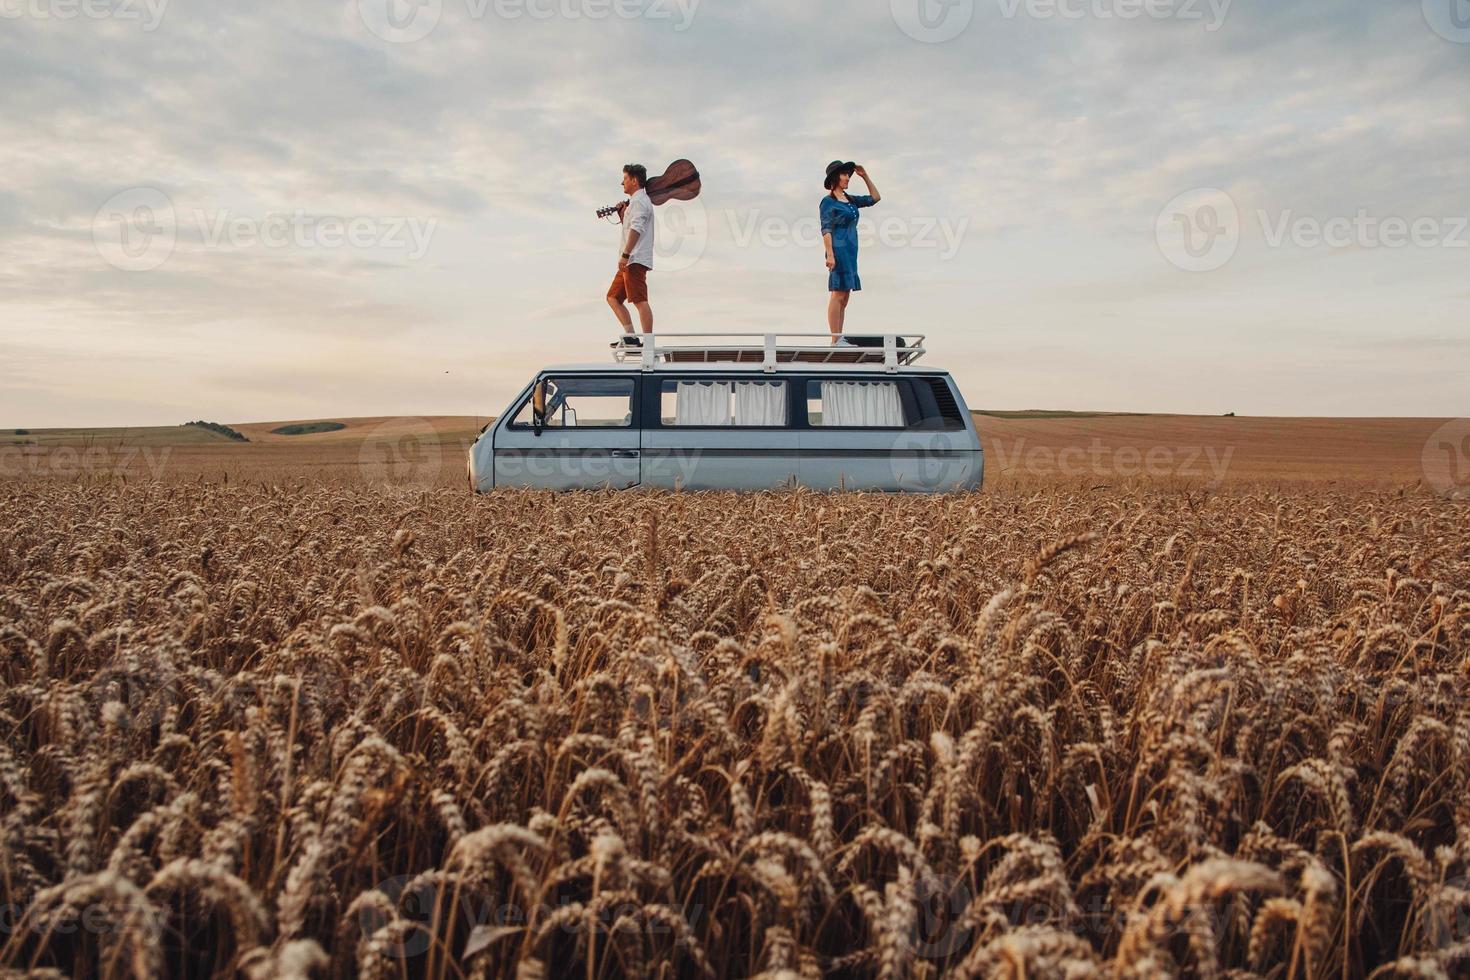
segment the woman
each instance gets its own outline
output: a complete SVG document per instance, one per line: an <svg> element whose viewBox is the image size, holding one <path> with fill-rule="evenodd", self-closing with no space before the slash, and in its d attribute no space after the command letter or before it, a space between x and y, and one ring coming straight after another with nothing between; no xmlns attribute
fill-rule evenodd
<svg viewBox="0 0 1470 980"><path fill-rule="evenodd" d="M859 209L872 206L881 200L881 195L863 167L851 162L834 161L827 167L824 185L828 192L820 204L820 222L826 253L826 265L829 270L829 290L828 321L834 345L843 331L846 308L852 291L862 290L857 265L858 246L857 227ZM868 195L847 195L847 188L854 173L862 178L868 190Z"/></svg>

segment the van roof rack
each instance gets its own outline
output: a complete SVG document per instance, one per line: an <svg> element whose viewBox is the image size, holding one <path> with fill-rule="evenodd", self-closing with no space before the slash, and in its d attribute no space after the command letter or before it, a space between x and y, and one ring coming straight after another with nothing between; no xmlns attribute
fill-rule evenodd
<svg viewBox="0 0 1470 980"><path fill-rule="evenodd" d="M613 344L613 357L618 363L635 362L645 371L692 363L746 366L773 374L782 366L828 365L874 369L894 373L902 366L911 365L926 353L923 335L875 334L842 334L845 343L833 344L831 333L649 333L636 335L641 343L630 344L624 339Z"/></svg>

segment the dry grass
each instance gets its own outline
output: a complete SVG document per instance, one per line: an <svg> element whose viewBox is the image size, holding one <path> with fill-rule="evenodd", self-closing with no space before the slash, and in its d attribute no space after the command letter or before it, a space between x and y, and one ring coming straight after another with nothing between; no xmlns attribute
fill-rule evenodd
<svg viewBox="0 0 1470 980"><path fill-rule="evenodd" d="M808 976L1464 976L1470 967L1470 556L1463 505L1372 490L1011 490L945 498L496 494L477 501L451 489L91 486L52 481L0 485L0 898L12 908L0 937L0 968L111 976Z"/></svg>

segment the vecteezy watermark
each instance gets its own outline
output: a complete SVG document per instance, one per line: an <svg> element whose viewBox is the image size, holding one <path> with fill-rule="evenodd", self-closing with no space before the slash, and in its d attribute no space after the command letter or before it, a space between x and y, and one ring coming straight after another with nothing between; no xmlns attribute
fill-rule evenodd
<svg viewBox="0 0 1470 980"><path fill-rule="evenodd" d="M1422 8L1426 22L1434 32L1447 40L1457 43L1470 44L1470 0L1422 0Z"/></svg>
<svg viewBox="0 0 1470 980"><path fill-rule="evenodd" d="M166 13L169 0L0 0L0 19L10 20L67 21L82 19L97 21L107 20L125 22L139 22L144 32L153 32L160 26Z"/></svg>
<svg viewBox="0 0 1470 980"><path fill-rule="evenodd" d="M1366 208L1359 208L1354 215L1319 216L1301 214L1290 208L1275 213L1259 208L1252 214L1257 227L1249 230L1233 197L1218 188L1199 188L1180 195L1167 204L1156 219L1155 234L1159 248L1168 261L1186 271L1214 271L1226 265L1237 252L1244 230L1258 232L1266 247L1276 249L1292 246L1301 249L1367 250L1417 248L1470 249L1470 216L1405 216L1376 214Z"/></svg>
<svg viewBox="0 0 1470 980"><path fill-rule="evenodd" d="M1004 19L1014 19L1023 16L1038 20L1066 20L1129 21L1142 19L1202 24L1205 31L1213 33L1223 26L1234 0L997 0Z"/></svg>
<svg viewBox="0 0 1470 980"><path fill-rule="evenodd" d="M906 489L934 492L958 491L976 486L982 474L982 454L957 446L955 433L920 430L906 430L895 438L889 452L890 474L895 484Z"/></svg>
<svg viewBox="0 0 1470 980"><path fill-rule="evenodd" d="M1041 21L1132 21L1141 19L1202 24L1205 31L1214 33L1223 26L1234 0L995 0L1000 16L1008 21L1023 18ZM925 43L941 43L957 37L967 29L975 14L975 0L890 0L890 10L895 23L908 36Z"/></svg>
<svg viewBox="0 0 1470 980"><path fill-rule="evenodd" d="M1361 207L1353 217L1339 216L1324 218L1297 214L1289 208L1273 215L1263 209L1256 212L1266 244L1273 249L1289 244L1302 249L1325 247L1333 249L1396 249L1412 246L1418 248L1470 248L1470 216L1421 217L1379 216Z"/></svg>
<svg viewBox="0 0 1470 980"><path fill-rule="evenodd" d="M171 447L92 446L48 446L22 442L0 444L0 478L22 476L72 478L81 476L114 478L147 476L155 480L161 477L171 453Z"/></svg>
<svg viewBox="0 0 1470 980"><path fill-rule="evenodd" d="M410 43L424 39L436 28L443 14L443 0L358 0L359 16L368 30L381 39L393 43Z"/></svg>
<svg viewBox="0 0 1470 980"><path fill-rule="evenodd" d="M1458 418L1445 423L1436 430L1425 443L1422 455L1423 474L1426 484L1438 494L1454 499L1470 499L1470 418Z"/></svg>
<svg viewBox="0 0 1470 980"><path fill-rule="evenodd" d="M600 21L612 18L669 23L675 32L686 32L692 24L701 0L449 0L463 5L467 18L478 22L492 18L508 21L584 20ZM357 0L359 14L364 24L374 35L389 43L409 43L424 39L434 32L444 15L446 0Z"/></svg>
<svg viewBox="0 0 1470 980"><path fill-rule="evenodd" d="M687 202L669 202L655 212L655 255L654 268L656 272L676 272L689 268L701 259L708 245L709 235L709 216L704 203L697 198Z"/></svg>
<svg viewBox="0 0 1470 980"><path fill-rule="evenodd" d="M906 34L915 40L926 43L941 43L957 37L969 26L975 11L975 0L890 0L891 14L896 25Z"/></svg>
<svg viewBox="0 0 1470 980"><path fill-rule="evenodd" d="M93 215L93 241L100 255L112 266L125 271L149 271L163 266L175 252L181 230L208 248L370 249L400 253L412 262L421 259L428 251L438 224L437 219L400 216L343 216L311 214L303 210L255 215L238 215L226 210L195 209L182 215L167 194L153 187L138 187L115 194Z"/></svg>
<svg viewBox="0 0 1470 980"><path fill-rule="evenodd" d="M912 216L889 215L879 219L860 218L857 228L860 246L880 245L884 247L935 251L940 262L952 260L961 248L970 226L970 217ZM815 216L793 219L780 215L764 214L758 210L727 210L724 215L731 238L738 248L747 248L757 242L765 248L797 247L818 250L822 247L823 235L819 219Z"/></svg>
<svg viewBox="0 0 1470 980"><path fill-rule="evenodd" d="M1241 232L1240 212L1231 195L1217 188L1199 188L1177 196L1165 205L1156 218L1155 238L1161 252L1170 263L1183 270L1193 272L1215 271L1228 263L1239 247Z"/></svg>
<svg viewBox="0 0 1470 980"><path fill-rule="evenodd" d="M192 220L206 246L213 248L224 246L240 249L252 247L314 249L356 248L401 251L410 261L417 261L427 253L437 226L437 219L400 216L387 217L359 216L348 217L313 215L299 209L289 213L273 213L262 216L236 216L227 211L208 211L197 209L192 212Z"/></svg>
<svg viewBox="0 0 1470 980"><path fill-rule="evenodd" d="M628 488L639 484L674 489L711 489L700 479L700 463L705 454L699 449L669 449L640 455L636 451L605 448L568 448L557 440L556 430L544 429L545 448L497 451L494 459L496 487L515 488L589 489L605 487L615 489Z"/></svg>
<svg viewBox="0 0 1470 980"><path fill-rule="evenodd" d="M1135 446L1108 447L1097 437L1086 447L1076 446L1057 448L1049 446L1027 446L1025 437L1017 439L1009 451L1004 440L996 439L994 446L994 455L1001 471L1011 475L1019 474L1048 478L1093 478L1204 479L1213 487L1224 480L1234 455L1235 447L1166 446L1156 445L1146 449Z"/></svg>
<svg viewBox="0 0 1470 980"><path fill-rule="evenodd" d="M148 271L162 266L173 253L177 240L177 215L171 199L159 189L138 186L114 195L98 209L93 220L93 241L100 255L111 265L125 271Z"/></svg>
<svg viewBox="0 0 1470 980"><path fill-rule="evenodd" d="M442 439L434 426L423 418L397 418L378 424L366 436L359 450L359 468L366 482L401 484L433 484L441 474L443 463Z"/></svg>

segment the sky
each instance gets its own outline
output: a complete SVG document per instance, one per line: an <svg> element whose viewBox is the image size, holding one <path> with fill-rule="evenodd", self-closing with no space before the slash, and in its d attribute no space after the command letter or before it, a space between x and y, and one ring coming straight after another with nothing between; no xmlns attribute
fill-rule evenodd
<svg viewBox="0 0 1470 980"><path fill-rule="evenodd" d="M0 0L0 426L155 425L389 415L495 415L542 365L606 359L617 326L603 299L619 253L618 229L592 212L620 200L621 165L693 159L704 177L699 200L658 208L658 252L649 283L659 330L825 331L826 271L815 224L826 164L836 158L864 163L884 200L864 215L860 291L848 307L849 330L925 335L929 364L952 370L972 406L1257 415L1470 416L1470 0L76 0Z"/></svg>

